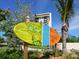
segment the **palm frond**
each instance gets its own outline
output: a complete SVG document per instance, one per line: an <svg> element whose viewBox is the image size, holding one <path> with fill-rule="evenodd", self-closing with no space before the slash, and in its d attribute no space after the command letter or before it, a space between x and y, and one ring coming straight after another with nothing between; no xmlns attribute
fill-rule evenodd
<svg viewBox="0 0 79 59"><path fill-rule="evenodd" d="M63 22L68 22L69 19L72 15L73 17L74 12L73 5L73 0L56 0L56 1L55 5L58 11L61 16L62 23Z"/></svg>
<svg viewBox="0 0 79 59"><path fill-rule="evenodd" d="M64 9L65 4L64 0L58 0L58 3L59 5L62 9L63 11Z"/></svg>

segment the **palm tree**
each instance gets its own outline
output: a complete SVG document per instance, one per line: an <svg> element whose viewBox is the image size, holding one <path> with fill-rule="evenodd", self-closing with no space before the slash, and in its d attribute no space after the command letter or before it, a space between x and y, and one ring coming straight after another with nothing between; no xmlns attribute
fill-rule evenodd
<svg viewBox="0 0 79 59"><path fill-rule="evenodd" d="M73 17L74 12L73 7L73 0L56 0L56 1L55 5L60 15L60 16L62 23L62 30L61 28L62 34L62 38L63 44L62 42L63 51L63 55L66 55L67 51L65 50L67 50L66 47L66 42L67 36L69 25L69 20L72 15Z"/></svg>

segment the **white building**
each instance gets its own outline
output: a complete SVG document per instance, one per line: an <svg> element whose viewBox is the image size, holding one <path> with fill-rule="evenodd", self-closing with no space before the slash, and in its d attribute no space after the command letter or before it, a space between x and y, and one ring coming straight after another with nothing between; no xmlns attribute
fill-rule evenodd
<svg viewBox="0 0 79 59"><path fill-rule="evenodd" d="M43 13L41 14L37 14L35 15L35 19L37 22L48 23L50 28L51 26L52 28L52 17L51 13Z"/></svg>

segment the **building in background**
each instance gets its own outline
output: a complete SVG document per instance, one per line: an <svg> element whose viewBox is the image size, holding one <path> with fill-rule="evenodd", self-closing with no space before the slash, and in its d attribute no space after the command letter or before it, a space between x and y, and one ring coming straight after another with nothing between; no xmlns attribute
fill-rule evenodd
<svg viewBox="0 0 79 59"><path fill-rule="evenodd" d="M51 15L52 17L51 13L42 13L40 14L35 14L35 21L37 22L48 23L49 27L52 27L52 19Z"/></svg>

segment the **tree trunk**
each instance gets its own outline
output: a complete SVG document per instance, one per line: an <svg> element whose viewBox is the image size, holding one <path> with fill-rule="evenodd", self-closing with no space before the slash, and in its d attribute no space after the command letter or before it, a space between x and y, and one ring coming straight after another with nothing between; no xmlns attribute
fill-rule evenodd
<svg viewBox="0 0 79 59"><path fill-rule="evenodd" d="M66 55L67 50L66 47L66 34L63 30L62 32L62 36L63 44L62 42L63 51L63 55Z"/></svg>
<svg viewBox="0 0 79 59"><path fill-rule="evenodd" d="M62 26L62 44L63 52L63 56L65 56L66 58L67 53L66 42L68 29L67 24L66 24Z"/></svg>
<svg viewBox="0 0 79 59"><path fill-rule="evenodd" d="M24 42L24 59L28 59L28 48L26 42Z"/></svg>

